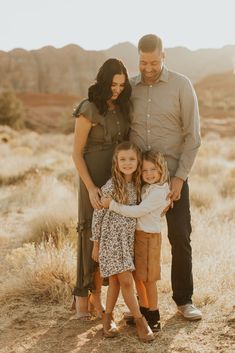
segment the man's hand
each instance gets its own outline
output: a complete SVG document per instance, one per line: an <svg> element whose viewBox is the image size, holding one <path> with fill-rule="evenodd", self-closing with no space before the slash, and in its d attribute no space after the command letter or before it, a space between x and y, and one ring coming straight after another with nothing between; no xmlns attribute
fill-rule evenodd
<svg viewBox="0 0 235 353"><path fill-rule="evenodd" d="M94 241L93 244L93 248L91 258L92 256L92 258L95 262L99 262L99 243L98 241Z"/></svg>
<svg viewBox="0 0 235 353"><path fill-rule="evenodd" d="M172 203L169 199L169 204L165 207L161 214L161 217L164 217L170 208L172 208Z"/></svg>
<svg viewBox="0 0 235 353"><path fill-rule="evenodd" d="M180 178L175 176L176 177L172 177L171 180L170 190L171 190L167 197L167 199L170 199L172 203L172 208L173 206L173 202L179 200L181 196L181 192L184 181L184 180Z"/></svg>
<svg viewBox="0 0 235 353"><path fill-rule="evenodd" d="M101 199L101 203L104 208L107 209L108 209L110 204L112 200L112 197L102 197Z"/></svg>

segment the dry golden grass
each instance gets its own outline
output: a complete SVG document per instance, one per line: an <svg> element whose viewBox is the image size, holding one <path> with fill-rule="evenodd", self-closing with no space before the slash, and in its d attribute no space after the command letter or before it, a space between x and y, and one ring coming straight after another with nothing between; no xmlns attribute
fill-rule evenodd
<svg viewBox="0 0 235 353"><path fill-rule="evenodd" d="M0 147L0 156L4 158L5 168L0 170L0 219L2 226L0 234L1 259L0 290L1 315L0 324L4 329L0 334L3 342L1 353L18 352L36 353L41 352L74 352L117 352L175 352L198 353L233 352L234 328L235 319L234 314L235 272L234 266L235 246L234 240L235 224L234 218L235 210L235 167L231 152L235 150L235 142L231 139L219 139L212 135L205 137L190 179L193 233L192 234L194 281L195 285L194 302L202 309L204 317L200 323L190 323L183 320L175 314L175 307L171 298L170 271L171 257L169 243L166 236L166 225L164 225L164 232L162 254L162 279L159 283L159 296L163 329L154 343L147 345L138 342L134 329L128 328L120 321L121 336L111 341L102 339L100 322L95 320L88 323L71 320L72 316L68 310L76 274L76 242L77 194L76 175L71 159L72 136L52 135L39 135L26 131L20 134L4 128L2 134L6 140ZM119 321L126 306L120 297L116 311L116 316ZM103 296L107 293L104 287Z"/></svg>
<svg viewBox="0 0 235 353"><path fill-rule="evenodd" d="M38 186L36 192L32 188L32 192L36 194L32 202L38 207L31 206L33 209L28 220L28 231L26 235L26 239L37 242L41 239L46 238L51 234L54 238L58 228L63 228L65 234L67 233L71 223L74 223L77 215L77 195L75 190L64 185L54 177L45 177Z"/></svg>
<svg viewBox="0 0 235 353"><path fill-rule="evenodd" d="M76 252L74 246L67 241L63 246L56 247L52 238L49 238L48 242L43 242L37 246L31 243L25 244L20 248L15 249L7 256L6 260L8 264L11 275L10 279L4 283L4 292L8 299L12 296L15 298L22 296L33 296L39 298L43 301L65 301L71 294L72 285L74 282L74 278L76 259Z"/></svg>

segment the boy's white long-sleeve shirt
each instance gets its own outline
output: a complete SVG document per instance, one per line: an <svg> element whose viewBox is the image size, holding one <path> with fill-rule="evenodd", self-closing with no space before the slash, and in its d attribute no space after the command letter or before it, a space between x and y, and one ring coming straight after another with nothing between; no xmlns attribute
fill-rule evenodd
<svg viewBox="0 0 235 353"><path fill-rule="evenodd" d="M118 203L112 200L109 207L109 211L113 211L124 216L137 218L137 224L136 229L144 231L148 233L157 233L161 232L161 217L162 211L166 208L170 201L166 200L167 196L170 191L169 188L168 183L161 185L157 184L145 185L142 190L141 196L142 200L139 205L129 206Z"/></svg>

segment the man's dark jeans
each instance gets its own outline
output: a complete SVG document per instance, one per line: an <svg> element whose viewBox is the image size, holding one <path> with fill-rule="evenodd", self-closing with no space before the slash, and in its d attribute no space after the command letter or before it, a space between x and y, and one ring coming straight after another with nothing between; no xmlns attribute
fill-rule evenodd
<svg viewBox="0 0 235 353"><path fill-rule="evenodd" d="M174 202L174 207L168 211L166 215L168 227L168 237L171 245L172 255L171 282L172 282L173 298L177 305L183 305L189 303L193 303L191 299L193 292L192 260L192 251L190 243L191 225L191 221L189 197L189 190L187 181L185 181L182 188L180 200Z"/></svg>

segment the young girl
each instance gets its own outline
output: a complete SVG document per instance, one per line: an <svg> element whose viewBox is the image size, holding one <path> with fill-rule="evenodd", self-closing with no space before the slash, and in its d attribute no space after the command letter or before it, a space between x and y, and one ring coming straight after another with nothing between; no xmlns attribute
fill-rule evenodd
<svg viewBox="0 0 235 353"><path fill-rule="evenodd" d="M94 241L92 257L95 261L99 262L101 277L109 277L109 287L107 292L106 309L103 318L103 329L105 337L114 337L118 332L112 317L112 313L118 297L120 288L125 302L134 317L139 338L143 341L150 341L154 339L153 334L141 312L135 295L133 278L132 273L135 269L133 261L134 255L134 238L136 223L136 219L123 216L105 209L94 210L92 224L92 240ZM140 152L136 146L129 142L123 142L117 146L114 152L112 166L112 177L102 188L102 192L105 197L110 196L118 202L130 205L135 205L140 196L141 182L141 156Z"/></svg>
<svg viewBox="0 0 235 353"><path fill-rule="evenodd" d="M142 189L141 195L142 201L139 205L131 206L124 205L111 199L102 199L103 207L109 207L109 211L113 211L127 217L136 217L137 221L135 237L135 263L136 271L134 275L136 283L137 292L140 298L143 296L143 291L140 290L142 284L144 284L146 294L148 302L148 308L140 307L140 311L145 317L152 331L156 331L160 329L160 316L158 308L158 298L156 281L160 279L160 261L161 239L161 217L162 213L171 202L166 199L169 192L169 187L167 182L169 177L168 173L167 164L162 154L158 152L147 151L143 155L142 174L142 178L145 184Z"/></svg>

